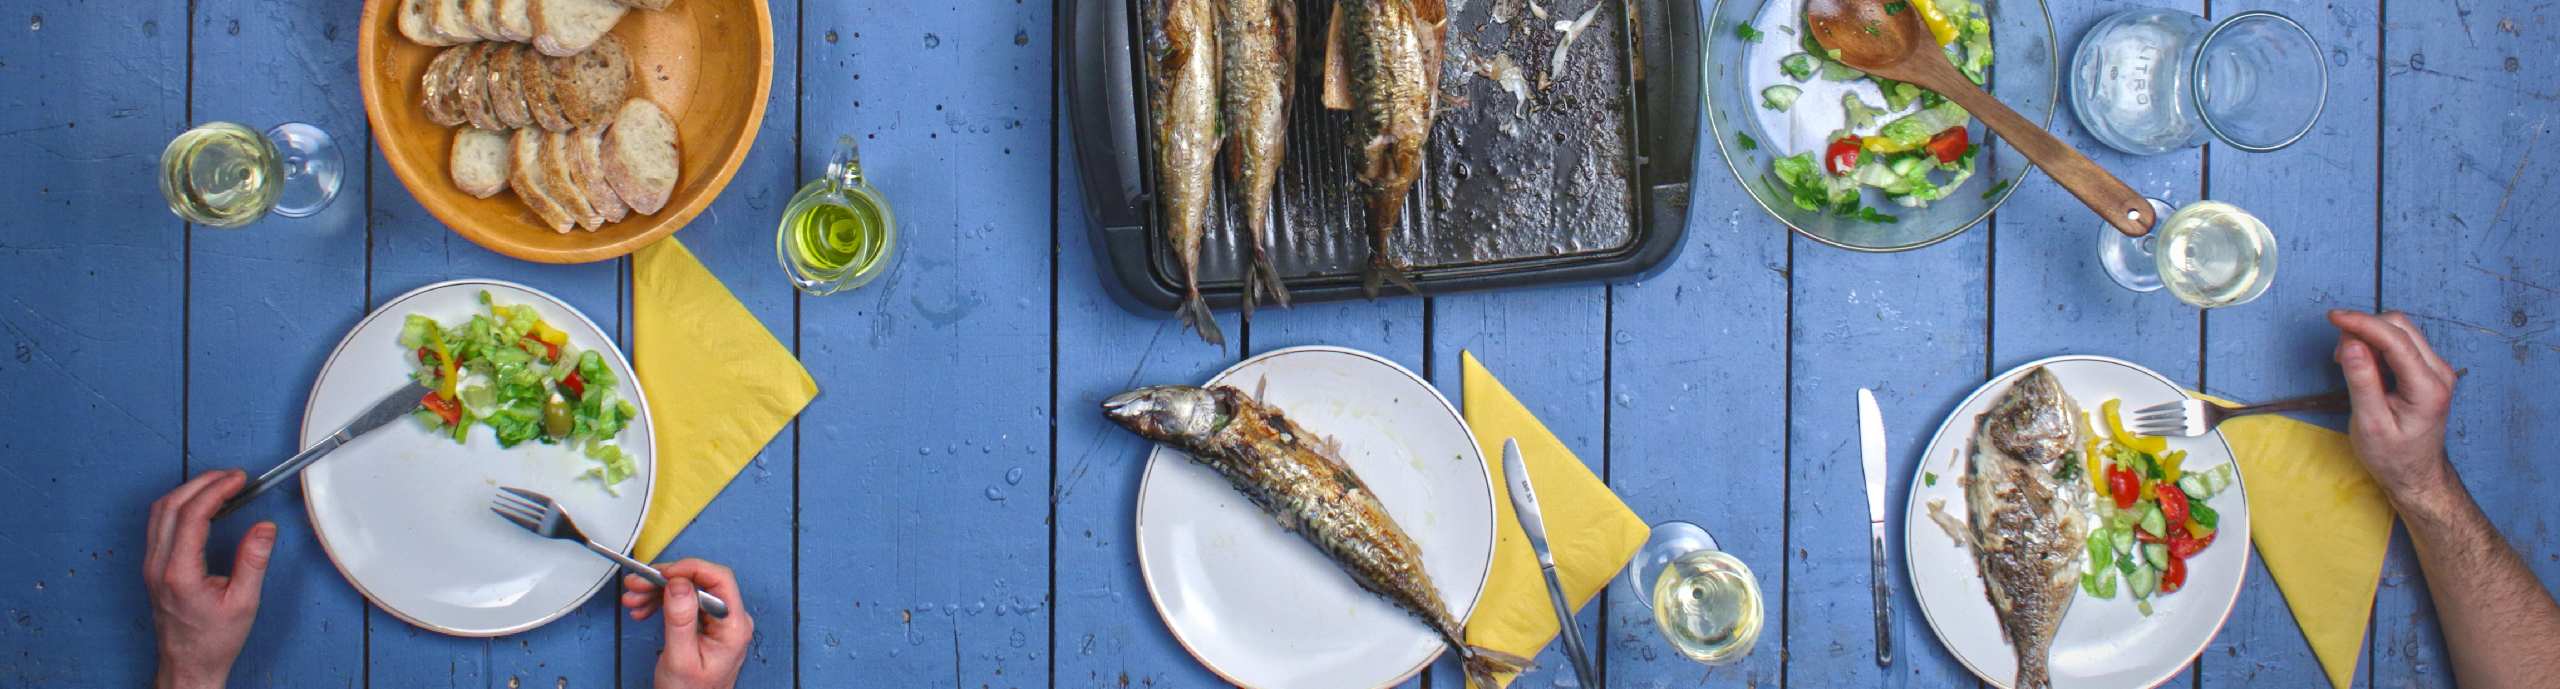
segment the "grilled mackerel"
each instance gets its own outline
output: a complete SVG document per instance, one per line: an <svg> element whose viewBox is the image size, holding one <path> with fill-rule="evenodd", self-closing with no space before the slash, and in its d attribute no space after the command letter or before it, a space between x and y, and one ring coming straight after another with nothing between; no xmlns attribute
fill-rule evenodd
<svg viewBox="0 0 2560 689"><path fill-rule="evenodd" d="M1267 293L1273 301L1287 307L1289 298L1264 244L1272 198L1286 146L1287 114L1297 56L1295 0L1220 0L1223 89L1229 171L1233 187L1242 193L1249 259L1241 310L1249 320L1258 296Z"/></svg>
<svg viewBox="0 0 2560 689"><path fill-rule="evenodd" d="M2074 598L2086 534L2083 513L2090 498L2077 474L2083 438L2082 413L2050 371L2040 367L2027 372L1979 419L1965 481L1969 529L1976 562L2005 637L2018 657L2014 689L2049 689L2048 659L2053 637Z"/></svg>
<svg viewBox="0 0 2560 689"><path fill-rule="evenodd" d="M1448 613L1434 584L1423 568L1420 550L1393 520L1363 482L1314 435L1290 422L1280 412L1231 387L1157 386L1125 392L1102 403L1107 417L1141 436L1185 451L1229 480L1232 486L1278 521L1281 526L1315 545L1363 588L1385 598L1433 628L1462 658L1470 685L1491 688L1495 672L1515 672L1528 664L1525 659L1463 643L1463 626Z"/></svg>
<svg viewBox="0 0 2560 689"><path fill-rule="evenodd" d="M1442 0L1340 0L1338 30L1342 48L1348 53L1349 89L1354 100L1350 134L1360 164L1356 175L1365 192L1372 255L1362 280L1365 292L1374 299L1383 282L1392 280L1413 293L1420 294L1391 250L1391 238L1410 190L1419 178L1427 139L1434 119L1446 25L1446 7Z"/></svg>
<svg viewBox="0 0 2560 689"><path fill-rule="evenodd" d="M1175 247L1185 281L1186 299L1177 311L1178 318L1208 342L1223 346L1223 337L1198 288L1197 268L1218 149L1219 60L1214 0L1161 0L1159 21L1148 37L1151 60L1147 61L1154 88L1150 92L1156 142L1157 188L1167 240Z"/></svg>

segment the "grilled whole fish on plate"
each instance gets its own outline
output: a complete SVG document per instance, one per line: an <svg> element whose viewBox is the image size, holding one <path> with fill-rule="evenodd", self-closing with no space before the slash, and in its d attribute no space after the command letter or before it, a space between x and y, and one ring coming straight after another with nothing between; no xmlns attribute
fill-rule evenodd
<svg viewBox="0 0 2560 689"><path fill-rule="evenodd" d="M1277 410L1232 387L1155 386L1125 392L1102 403L1106 417L1142 437L1180 449L1226 478L1231 486L1290 531L1314 545L1364 589L1387 600L1425 623L1461 656L1470 686L1491 688L1496 672L1515 672L1528 665L1527 659L1465 644L1463 627L1442 604L1442 596L1425 570L1419 546L1395 523L1379 500L1323 440L1291 422Z"/></svg>
<svg viewBox="0 0 2560 689"><path fill-rule="evenodd" d="M1149 91L1156 145L1157 192L1167 241L1175 248L1183 274L1186 297L1176 315L1209 343L1223 345L1223 337L1199 290L1198 262L1219 147L1219 58L1217 12L1212 0L1160 0L1158 21L1148 36L1148 71L1154 87Z"/></svg>
<svg viewBox="0 0 2560 689"><path fill-rule="evenodd" d="M1242 312L1249 320L1257 298L1264 294L1285 307L1290 298L1268 253L1265 237L1271 213L1272 199L1287 144L1287 120L1297 61L1295 0L1220 0L1222 84L1230 178L1243 203L1248 264L1244 273Z"/></svg>
<svg viewBox="0 0 2560 689"><path fill-rule="evenodd" d="M2081 479L2077 451L2083 444L2082 412L2050 370L2040 367L2023 374L1977 422L1963 485L1968 511L1967 522L1974 558L2004 635L2016 654L2018 665L2013 689L2049 688L2049 654L2053 639L2076 595L2087 530L2085 513L2091 498Z"/></svg>

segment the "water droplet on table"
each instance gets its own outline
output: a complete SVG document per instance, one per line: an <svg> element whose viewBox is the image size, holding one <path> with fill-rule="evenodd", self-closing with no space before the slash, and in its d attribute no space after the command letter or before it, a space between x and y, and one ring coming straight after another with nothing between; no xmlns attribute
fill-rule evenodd
<svg viewBox="0 0 2560 689"><path fill-rule="evenodd" d="M1025 469L1021 467L1013 467L1008 470L1005 476L1006 483L1009 485L1019 485L1025 474Z"/></svg>

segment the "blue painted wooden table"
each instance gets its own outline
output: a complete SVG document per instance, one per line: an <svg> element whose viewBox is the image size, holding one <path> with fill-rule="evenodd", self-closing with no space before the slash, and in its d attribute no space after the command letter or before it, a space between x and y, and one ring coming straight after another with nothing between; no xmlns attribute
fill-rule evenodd
<svg viewBox="0 0 2560 689"><path fill-rule="evenodd" d="M2226 199L2264 215L2283 241L2281 275L2263 300L2210 314L2113 287L2092 262L2092 219L2048 180L2035 179L1988 225L1921 252L1850 254L1789 236L1711 165L1703 170L1678 262L1652 280L1265 310L1226 352L1202 346L1162 315L1125 312L1103 291L1073 170L1077 128L1060 118L1054 10L1045 3L778 1L776 88L754 151L722 199L679 235L809 367L826 391L670 549L736 565L762 629L742 681L748 686L1205 686L1216 682L1174 644L1144 597L1129 541L1143 446L1093 413L1096 401L1135 383L1196 381L1249 353L1318 342L1375 350L1454 390L1461 350L1475 351L1643 516L1703 521L1760 574L1773 618L1757 652L1738 666L1708 670L1670 654L1622 590L1585 611L1613 686L1972 686L1928 633L1906 589L1898 600L1899 665L1873 665L1851 397L1857 386L1880 390L1899 469L1956 399L1991 373L2042 356L2080 351L2126 357L2221 396L2263 398L2337 387L2324 309L2406 309L2468 376L2455 403L2451 453L2492 516L2545 581L2560 580L2560 477L2530 449L2528 431L2560 426L2560 221L2560 137L2560 42L2549 4L2530 0L2327 4L2287 0L2164 0L2190 12L2275 9L2304 22L2331 51L2326 117L2303 143L2270 155L2208 148L2140 160L2098 151L2068 116L2057 125L2140 190L2175 200ZM128 687L147 678L152 626L137 574L145 503L195 471L263 467L290 453L304 395L324 352L372 305L424 283L471 275L517 280L555 293L628 336L629 262L544 267L500 258L440 228L371 152L354 76L357 2L0 0L0 486L0 686ZM319 553L297 500L266 500L253 511L285 529L254 636L234 675L240 687L645 685L656 650L656 625L624 623L601 597L556 624L508 639L464 640L423 633L364 604ZM165 211L149 180L161 145L191 122L317 122L353 153L342 196L320 216L230 231L188 228ZM816 173L839 132L863 137L872 178L898 201L904 262L878 284L834 298L800 298L775 269L770 232L796 181ZM2264 569L2255 569L2228 626L2178 686L2316 686L2319 669ZM2389 559L2359 682L2390 687L2449 684L2424 585L2403 536ZM2115 2L2059 0L2051 7L2066 48ZM1526 686L1563 686L1570 674L1552 653ZM1445 664L1421 684L1457 687Z"/></svg>

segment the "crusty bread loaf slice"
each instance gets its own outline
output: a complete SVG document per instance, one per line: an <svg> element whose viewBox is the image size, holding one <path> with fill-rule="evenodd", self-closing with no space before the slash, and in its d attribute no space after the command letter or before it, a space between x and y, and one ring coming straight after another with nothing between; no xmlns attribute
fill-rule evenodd
<svg viewBox="0 0 2560 689"><path fill-rule="evenodd" d="M529 49L521 44L499 44L490 57L484 77L487 81L491 111L503 128L513 129L534 125L533 117L526 103L520 83L516 78L515 62L525 57Z"/></svg>
<svg viewBox="0 0 2560 689"><path fill-rule="evenodd" d="M547 134L543 143L542 161L546 193L559 203L582 228L592 231L601 226L603 219L588 199L583 181L576 176L572 143L577 135L573 132Z"/></svg>
<svg viewBox="0 0 2560 689"><path fill-rule="evenodd" d="M667 202L681 174L676 125L657 104L644 97L630 99L622 106L604 137L601 156L608 183L623 202L639 213L655 215Z"/></svg>
<svg viewBox="0 0 2560 689"><path fill-rule="evenodd" d="M590 127L577 133L571 145L575 175L584 183L590 205L608 223L618 222L628 217L628 207L606 181L601 160L602 143L604 127Z"/></svg>
<svg viewBox="0 0 2560 689"><path fill-rule="evenodd" d="M466 46L467 52L462 62L458 90L459 111L472 126L485 129L503 129L496 119L490 106L488 72L489 58L503 44L480 42Z"/></svg>
<svg viewBox="0 0 2560 689"><path fill-rule="evenodd" d="M539 222L559 233L567 233L577 222L548 192L541 163L544 140L548 137L541 129L518 129L513 136L510 152L510 186L518 197L538 218Z"/></svg>
<svg viewBox="0 0 2560 689"><path fill-rule="evenodd" d="M459 188L477 198L487 198L507 189L510 171L510 137L507 133L473 127L455 128L450 161L452 179Z"/></svg>
<svg viewBox="0 0 2560 689"><path fill-rule="evenodd" d="M435 0L432 15L432 29L453 39L457 44L483 40L481 36L472 31L467 15L459 0Z"/></svg>
<svg viewBox="0 0 2560 689"><path fill-rule="evenodd" d="M495 4L497 22L501 38L506 41L522 43L530 41L534 34L530 11L531 0L490 0Z"/></svg>
<svg viewBox="0 0 2560 689"><path fill-rule="evenodd" d="M470 30L482 40L491 41L503 40L495 16L495 0L461 0L461 5L466 23Z"/></svg>
<svg viewBox="0 0 2560 689"><path fill-rule="evenodd" d="M458 126L468 119L455 110L452 96L456 90L457 68L470 51L466 46L445 47L430 62L422 74L420 87L421 103L425 108L431 122L444 126Z"/></svg>
<svg viewBox="0 0 2560 689"><path fill-rule="evenodd" d="M653 10L663 10L672 4L673 0L618 0L623 4L636 9Z"/></svg>
<svg viewBox="0 0 2560 689"><path fill-rule="evenodd" d="M401 0L397 10L398 14L397 21L399 31L412 42L433 47L449 46L461 42L456 38L436 31L434 26L435 10L439 0Z"/></svg>
<svg viewBox="0 0 2560 689"><path fill-rule="evenodd" d="M532 42L536 49L547 55L563 57L575 55L586 50L615 26L628 8L615 0L532 0L531 11L535 33Z"/></svg>
<svg viewBox="0 0 2560 689"><path fill-rule="evenodd" d="M564 114L573 126L583 128L609 124L612 117L628 96L632 79L632 68L628 57L618 39L608 34L580 55L559 59L567 65L556 76L555 93L562 103Z"/></svg>
<svg viewBox="0 0 2560 689"><path fill-rule="evenodd" d="M572 128L562 111L559 101L549 83L550 79L548 64L557 60L527 48L515 66L517 81L537 125L548 131L566 131Z"/></svg>

